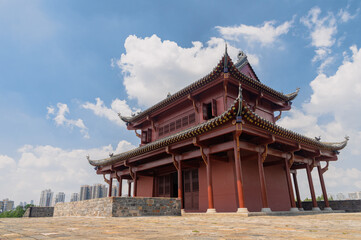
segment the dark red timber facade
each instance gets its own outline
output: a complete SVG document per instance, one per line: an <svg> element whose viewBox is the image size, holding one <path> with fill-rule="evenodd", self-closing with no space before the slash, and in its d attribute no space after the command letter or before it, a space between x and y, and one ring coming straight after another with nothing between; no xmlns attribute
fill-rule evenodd
<svg viewBox="0 0 361 240"><path fill-rule="evenodd" d="M298 211L301 206L299 189L297 183L297 171L306 171L314 209L318 210L311 173L314 169L318 172L326 207L329 208L323 175L331 161L336 161L338 152L346 146L347 140L337 143L328 143L301 135L277 125L283 111L291 110L291 102L297 95L299 90L289 94L283 94L261 83L252 68L243 52L239 52L237 64L233 64L226 50L224 56L211 73L146 110L132 117L119 116L126 122L128 130L133 130L140 139L141 143L139 147L124 153L114 154L105 159L95 160L88 159L90 164L96 167L96 173L103 175L106 182L111 186L113 181L128 180L129 186L133 185L133 194L129 190L129 195L147 197L177 197L181 199L183 210L191 212L221 212Z"/></svg>

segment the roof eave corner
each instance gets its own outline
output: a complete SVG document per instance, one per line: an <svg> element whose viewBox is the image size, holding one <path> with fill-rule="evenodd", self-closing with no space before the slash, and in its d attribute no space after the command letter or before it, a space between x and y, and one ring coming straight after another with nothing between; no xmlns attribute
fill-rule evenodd
<svg viewBox="0 0 361 240"><path fill-rule="evenodd" d="M285 94L286 98L287 96L287 101L291 101L295 99L297 97L300 90L300 88L297 88L295 92L294 90L294 92L289 94Z"/></svg>

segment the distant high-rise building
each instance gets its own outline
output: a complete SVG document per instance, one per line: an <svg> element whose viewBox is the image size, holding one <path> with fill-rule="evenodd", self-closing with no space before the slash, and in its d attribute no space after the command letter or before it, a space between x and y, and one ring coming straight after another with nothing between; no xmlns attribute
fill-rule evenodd
<svg viewBox="0 0 361 240"><path fill-rule="evenodd" d="M59 202L65 202L65 193L61 192L57 193L59 194L56 194L55 201L54 200L54 205Z"/></svg>
<svg viewBox="0 0 361 240"><path fill-rule="evenodd" d="M30 204L34 205L34 201L32 200L31 199Z"/></svg>
<svg viewBox="0 0 361 240"><path fill-rule="evenodd" d="M91 188L91 193L92 193L91 197L92 199L97 198L99 198L106 197L107 191L107 189L105 185L101 184L94 184Z"/></svg>
<svg viewBox="0 0 361 240"><path fill-rule="evenodd" d="M52 189L46 189L41 192L41 195L39 205L41 207L48 207L52 205L53 193L51 190Z"/></svg>
<svg viewBox="0 0 361 240"><path fill-rule="evenodd" d="M82 185L80 189L80 201L84 200L91 199L92 195L91 191L92 191L91 187L88 185Z"/></svg>
<svg viewBox="0 0 361 240"><path fill-rule="evenodd" d="M336 196L337 200L345 200L345 197L343 193L338 193Z"/></svg>
<svg viewBox="0 0 361 240"><path fill-rule="evenodd" d="M70 202L80 201L79 200L79 193L72 193L71 195Z"/></svg>
<svg viewBox="0 0 361 240"><path fill-rule="evenodd" d="M0 201L0 213L4 211L3 210L4 205L3 201Z"/></svg>
<svg viewBox="0 0 361 240"><path fill-rule="evenodd" d="M113 185L112 188L112 196L117 196L118 194L118 186L117 185Z"/></svg>
<svg viewBox="0 0 361 240"><path fill-rule="evenodd" d="M1 202L3 202L3 212L12 210L14 207L14 201L12 201L7 198L8 199L5 199Z"/></svg>
<svg viewBox="0 0 361 240"><path fill-rule="evenodd" d="M349 199L354 200L356 200L361 199L361 191L357 192L348 193Z"/></svg>

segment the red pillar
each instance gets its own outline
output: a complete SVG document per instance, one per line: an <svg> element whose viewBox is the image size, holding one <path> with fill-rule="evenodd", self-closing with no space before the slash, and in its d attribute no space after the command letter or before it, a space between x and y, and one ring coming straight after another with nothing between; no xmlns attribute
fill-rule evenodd
<svg viewBox="0 0 361 240"><path fill-rule="evenodd" d="M298 185L297 178L297 172L294 172L293 175L293 177L295 188L297 199L298 208L301 210L302 208L303 210L302 206L302 202L300 196Z"/></svg>
<svg viewBox="0 0 361 240"><path fill-rule="evenodd" d="M181 209L184 209L183 202L183 195L182 188L183 190L182 175L182 163L179 159L178 164L178 171L177 169L178 175L178 198L180 199L181 203Z"/></svg>
<svg viewBox="0 0 361 240"><path fill-rule="evenodd" d="M324 182L322 170L320 165L317 166L320 182L321 186L324 199L325 205L325 210L331 210L331 208L330 208L327 194L325 184Z"/></svg>
<svg viewBox="0 0 361 240"><path fill-rule="evenodd" d="M122 177L121 175L118 182L119 184L118 191L118 195L119 197L122 196Z"/></svg>
<svg viewBox="0 0 361 240"><path fill-rule="evenodd" d="M207 154L207 163L206 167L207 175L207 183L208 201L208 208L207 213L215 212L214 205L213 194L212 177L211 160L209 156L209 154Z"/></svg>
<svg viewBox="0 0 361 240"><path fill-rule="evenodd" d="M310 167L307 163L306 165L306 168L307 176L309 184L310 191L312 200L313 208L311 209L316 211L319 210L317 203L315 194L314 189L312 177L310 169Z"/></svg>
<svg viewBox="0 0 361 240"><path fill-rule="evenodd" d="M238 204L238 208L237 212L241 213L244 212L248 212L247 208L245 208L244 201L243 185L242 180L241 160L240 153L239 145L237 143L237 138L239 138L239 136L235 135L234 146L234 156L235 162L236 178L237 184Z"/></svg>
<svg viewBox="0 0 361 240"><path fill-rule="evenodd" d="M110 173L109 186L108 197L111 197L112 195L112 181L113 183L112 179L113 180Z"/></svg>
<svg viewBox="0 0 361 240"><path fill-rule="evenodd" d="M137 195L137 172L134 172L134 181L133 192L133 196L136 197Z"/></svg>
<svg viewBox="0 0 361 240"><path fill-rule="evenodd" d="M294 196L294 195L290 173L289 164L287 159L285 159L285 168L287 183L289 191L289 196L291 207L290 211L298 211L298 209L296 207Z"/></svg>
<svg viewBox="0 0 361 240"><path fill-rule="evenodd" d="M264 173L263 161L260 153L258 153L258 165L260 181L261 189L262 207L262 211L268 212L271 211L269 207L268 202L267 195L265 178Z"/></svg>
<svg viewBox="0 0 361 240"><path fill-rule="evenodd" d="M128 180L128 197L131 197L131 180Z"/></svg>

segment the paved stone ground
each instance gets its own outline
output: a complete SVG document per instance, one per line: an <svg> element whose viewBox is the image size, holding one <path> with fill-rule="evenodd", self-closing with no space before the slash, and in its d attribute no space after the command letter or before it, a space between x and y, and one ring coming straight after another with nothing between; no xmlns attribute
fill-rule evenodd
<svg viewBox="0 0 361 240"><path fill-rule="evenodd" d="M334 213L326 214L295 216L268 216L242 217L235 214L187 214L181 217L145 217L123 218L69 217L38 218L0 219L0 239L118 239L361 239L361 213Z"/></svg>

